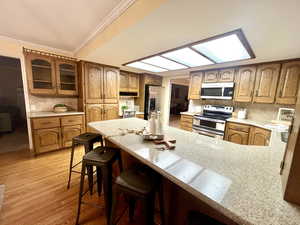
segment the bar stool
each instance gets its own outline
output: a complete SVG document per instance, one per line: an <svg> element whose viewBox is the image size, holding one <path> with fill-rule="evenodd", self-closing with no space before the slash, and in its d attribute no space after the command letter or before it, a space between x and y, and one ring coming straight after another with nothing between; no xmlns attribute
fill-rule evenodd
<svg viewBox="0 0 300 225"><path fill-rule="evenodd" d="M83 156L82 165L80 185L78 209L77 213L76 224L78 224L80 215L80 210L81 204L88 204L90 203L82 201L82 197L87 192L83 192L84 187L85 169L89 166L95 166L97 173L97 185L98 195L100 196L102 188L102 180L103 182L105 209L106 217L107 221L107 225L109 225L110 216L111 212L112 198L112 166L114 162L118 161L120 173L123 169L122 166L121 155L119 149L115 148L107 147L98 147ZM90 204L95 207L101 207L94 204Z"/></svg>
<svg viewBox="0 0 300 225"><path fill-rule="evenodd" d="M209 224L210 225L225 225L225 224L218 221L206 215L196 211L189 211L188 214L188 221L187 225L205 225Z"/></svg>
<svg viewBox="0 0 300 225"><path fill-rule="evenodd" d="M134 169L123 171L116 179L114 187L113 199L111 217L110 221L110 225L116 225L115 220L116 211L117 205L117 199L120 194L124 194L129 200L129 218L132 223L133 219L136 200L141 200L143 211L145 215L144 222L145 225L154 225L155 197L155 193L158 192L159 196L159 204L160 210L161 224L164 225L164 213L163 198L163 194L161 186L160 177L156 174Z"/></svg>
<svg viewBox="0 0 300 225"><path fill-rule="evenodd" d="M71 154L69 172L69 176L67 188L68 189L70 188L71 174L74 173L81 173L72 169L81 163L81 161L73 165L73 161L75 148L77 145L82 145L84 146L85 154L94 149L93 148L94 143L99 142L101 143L101 146L103 146L103 139L101 135L100 134L92 133L84 133L77 136L72 139L72 143ZM93 168L88 166L87 171L89 179L90 192L92 195L93 183Z"/></svg>

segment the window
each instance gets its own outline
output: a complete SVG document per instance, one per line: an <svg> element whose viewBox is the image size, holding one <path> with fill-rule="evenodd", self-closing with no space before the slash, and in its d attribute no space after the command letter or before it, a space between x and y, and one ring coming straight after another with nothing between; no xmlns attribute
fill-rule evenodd
<svg viewBox="0 0 300 225"><path fill-rule="evenodd" d="M124 66L128 66L152 72L163 72L171 70L187 69L188 68L209 65L239 60L244 60L254 58L256 58L248 42L241 29L239 29L227 33L203 40L161 53L131 62L123 64Z"/></svg>

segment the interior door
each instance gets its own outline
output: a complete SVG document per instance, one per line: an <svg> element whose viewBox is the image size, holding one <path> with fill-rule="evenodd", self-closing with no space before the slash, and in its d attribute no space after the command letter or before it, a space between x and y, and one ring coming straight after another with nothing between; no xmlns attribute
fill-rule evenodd
<svg viewBox="0 0 300 225"><path fill-rule="evenodd" d="M105 103L118 103L119 91L119 70L115 68L105 67L104 69L103 84L104 102Z"/></svg>
<svg viewBox="0 0 300 225"><path fill-rule="evenodd" d="M100 65L90 63L86 63L85 70L85 75L86 103L103 103L103 93L102 89L103 77L103 69Z"/></svg>
<svg viewBox="0 0 300 225"><path fill-rule="evenodd" d="M240 67L236 75L235 90L235 94L234 101L241 102L251 102L252 100L254 86L256 70L256 66L248 66L244 67Z"/></svg>
<svg viewBox="0 0 300 225"><path fill-rule="evenodd" d="M281 104L295 104L297 99L297 94L299 85L300 75L300 61L296 61L292 62L284 63L282 66L280 78L277 91L276 99L276 103Z"/></svg>
<svg viewBox="0 0 300 225"><path fill-rule="evenodd" d="M253 101L259 103L274 103L278 79L279 78L280 64L264 64L260 66L258 66L257 70L255 86L255 94L253 98Z"/></svg>

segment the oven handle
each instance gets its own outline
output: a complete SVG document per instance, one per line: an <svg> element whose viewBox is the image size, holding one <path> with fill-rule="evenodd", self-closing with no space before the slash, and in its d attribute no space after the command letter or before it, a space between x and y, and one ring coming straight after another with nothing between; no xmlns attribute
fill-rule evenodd
<svg viewBox="0 0 300 225"><path fill-rule="evenodd" d="M225 124L226 121L215 119L202 117L200 116L194 116L194 119L198 120L202 120L214 122Z"/></svg>

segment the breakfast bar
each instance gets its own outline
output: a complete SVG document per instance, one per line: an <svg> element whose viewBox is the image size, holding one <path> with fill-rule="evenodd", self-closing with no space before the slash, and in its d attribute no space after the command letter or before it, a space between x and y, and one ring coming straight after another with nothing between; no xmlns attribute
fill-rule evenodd
<svg viewBox="0 0 300 225"><path fill-rule="evenodd" d="M150 141L144 141L142 137L131 130L140 130L147 126L147 121L135 118L104 121L92 122L87 125L98 133L104 136L105 140L114 144L131 156L150 167L163 176L166 181L174 185L177 193L172 192L172 204L166 203L173 206L168 216L180 213L186 205L181 201L179 196L181 191L190 196L184 200L198 202L204 208L208 208L215 213L224 217L224 222L230 224L265 225L269 224L276 225L295 225L300 223L300 207L287 202L283 200L279 171L280 163L283 157L286 144L281 141L280 133L273 131L271 137L269 146L246 146L233 143L166 126L164 132L166 138L176 139L176 149L160 151L157 145ZM169 224L181 224L177 221L173 221L171 217ZM202 209L192 208L200 211Z"/></svg>

